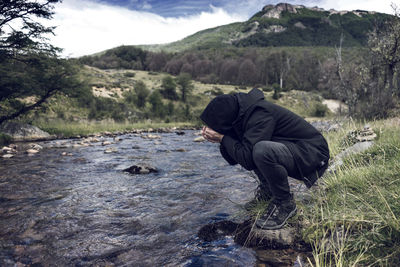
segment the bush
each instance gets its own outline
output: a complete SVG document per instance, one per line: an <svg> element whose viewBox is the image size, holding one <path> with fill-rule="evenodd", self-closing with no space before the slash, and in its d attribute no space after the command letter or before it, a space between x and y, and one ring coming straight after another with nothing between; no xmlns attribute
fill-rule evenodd
<svg viewBox="0 0 400 267"><path fill-rule="evenodd" d="M328 107L326 105L319 102L312 107L311 114L310 114L311 116L320 117L325 117L328 112Z"/></svg>
<svg viewBox="0 0 400 267"><path fill-rule="evenodd" d="M6 145L10 143L12 141L12 137L6 134L2 133L0 133L0 145Z"/></svg>
<svg viewBox="0 0 400 267"><path fill-rule="evenodd" d="M135 77L135 72L125 72L124 75L126 77L131 78Z"/></svg>

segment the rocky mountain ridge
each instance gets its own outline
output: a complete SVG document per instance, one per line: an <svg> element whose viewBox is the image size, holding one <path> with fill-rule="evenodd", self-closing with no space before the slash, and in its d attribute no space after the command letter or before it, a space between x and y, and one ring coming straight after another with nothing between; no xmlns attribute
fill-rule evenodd
<svg viewBox="0 0 400 267"><path fill-rule="evenodd" d="M370 11L359 10L347 11L327 10L317 7L307 7L303 5L293 5L286 3L282 3L275 5L266 5L257 13L247 21L234 23L200 31L179 41L167 44L159 45L144 45L139 47L145 50L154 51L177 52L193 49L197 50L213 48L225 48L230 46L241 47L294 46L328 46L335 47L343 34L344 40L343 45L350 47L365 46L368 38L368 33L377 25L391 16L391 15Z"/></svg>

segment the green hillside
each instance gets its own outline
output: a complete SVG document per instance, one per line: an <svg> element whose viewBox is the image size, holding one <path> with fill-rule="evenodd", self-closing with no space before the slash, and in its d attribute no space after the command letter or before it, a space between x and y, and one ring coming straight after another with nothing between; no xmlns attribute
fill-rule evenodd
<svg viewBox="0 0 400 267"><path fill-rule="evenodd" d="M271 5L266 6L247 21L230 24L209 29L198 32L179 41L163 45L147 45L139 46L140 48L151 51L180 52L186 50L197 49L219 48L229 46L243 47L254 46L331 46L337 45L342 34L344 38L343 46L365 46L367 42L367 35L375 26L380 24L386 19L390 17L390 15L359 10L338 12L333 10L328 11L316 8L309 8L302 6L296 6L288 4L279 4L275 6Z"/></svg>

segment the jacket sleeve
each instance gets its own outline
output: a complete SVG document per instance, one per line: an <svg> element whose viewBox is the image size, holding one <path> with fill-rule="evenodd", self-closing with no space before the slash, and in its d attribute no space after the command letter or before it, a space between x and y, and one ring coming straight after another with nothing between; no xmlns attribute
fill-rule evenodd
<svg viewBox="0 0 400 267"><path fill-rule="evenodd" d="M224 146L221 143L220 148L220 152L223 157L230 165L235 165L239 163L233 159L227 152Z"/></svg>
<svg viewBox="0 0 400 267"><path fill-rule="evenodd" d="M275 122L273 117L271 113L266 110L262 109L256 109L250 116L245 129L242 141L233 138L227 135L223 137L221 144L224 148L230 157L241 165L248 170L252 170L256 168L255 164L254 164L252 155L253 147L257 142L271 140L272 134L274 130L275 126Z"/></svg>

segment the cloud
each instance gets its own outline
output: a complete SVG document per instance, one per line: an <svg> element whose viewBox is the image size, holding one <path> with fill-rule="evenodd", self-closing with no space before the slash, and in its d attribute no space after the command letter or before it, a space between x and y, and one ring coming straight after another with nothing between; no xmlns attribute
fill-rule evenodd
<svg viewBox="0 0 400 267"><path fill-rule="evenodd" d="M390 14L393 14L393 9L392 11L391 5L394 0L354 0L350 1L346 0L322 0L318 5L326 9L345 10L349 11L356 10L364 10L373 11Z"/></svg>
<svg viewBox="0 0 400 267"><path fill-rule="evenodd" d="M48 23L57 26L55 32L56 36L51 37L52 44L64 49L63 55L69 57L74 57L91 54L122 45L153 44L166 43L179 40L189 35L204 29L213 27L238 21L243 21L247 17L234 16L229 14L221 8L214 8L209 12L203 12L199 14L186 17L170 18L165 18L158 15L146 12L127 10L129 9L86 1L70 0L66 0L61 4L56 6L54 18Z"/></svg>

